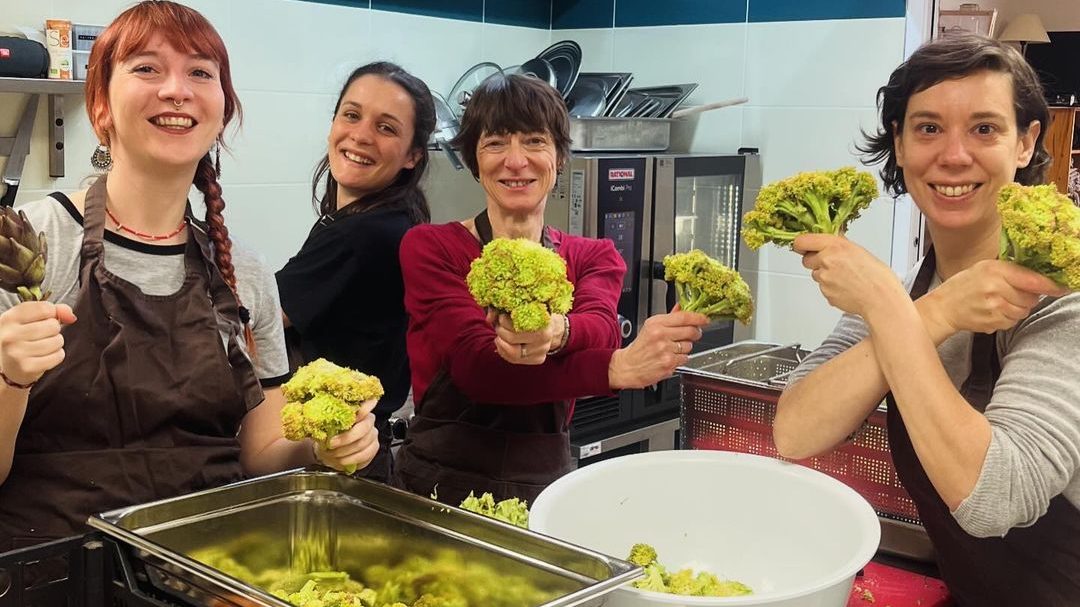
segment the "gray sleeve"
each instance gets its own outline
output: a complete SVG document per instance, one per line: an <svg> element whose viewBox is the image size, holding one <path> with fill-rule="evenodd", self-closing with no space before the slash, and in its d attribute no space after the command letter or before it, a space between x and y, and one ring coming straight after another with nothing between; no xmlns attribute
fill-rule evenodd
<svg viewBox="0 0 1080 607"><path fill-rule="evenodd" d="M790 386L808 375L818 367L865 339L868 334L868 329L861 317L845 313L837 324L833 331L790 375L787 385Z"/></svg>
<svg viewBox="0 0 1080 607"><path fill-rule="evenodd" d="M1034 313L1006 335L1002 345L1002 372L985 413L992 429L992 439L975 488L953 513L954 518L969 534L979 537L1003 536L1010 528L1030 526L1048 510L1050 500L1062 493L1075 505L1080 499L1080 362L1076 352L1080 339L1080 293L1073 293L1054 301Z"/></svg>
<svg viewBox="0 0 1080 607"><path fill-rule="evenodd" d="M276 281L273 275L258 256L249 251L234 245L234 268L236 272L238 290L244 306L248 308L251 314L252 327L257 353L254 361L256 373L265 386L279 385L288 375L289 369L284 338L284 332Z"/></svg>

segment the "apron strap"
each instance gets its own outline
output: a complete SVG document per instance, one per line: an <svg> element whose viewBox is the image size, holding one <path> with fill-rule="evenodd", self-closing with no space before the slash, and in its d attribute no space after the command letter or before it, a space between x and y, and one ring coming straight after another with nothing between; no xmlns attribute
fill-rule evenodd
<svg viewBox="0 0 1080 607"><path fill-rule="evenodd" d="M84 201L83 220L84 230L83 241L80 251L80 276L91 260L100 258L103 252L103 240L105 225L107 193L107 180L108 174L106 173L97 178L88 190Z"/></svg>

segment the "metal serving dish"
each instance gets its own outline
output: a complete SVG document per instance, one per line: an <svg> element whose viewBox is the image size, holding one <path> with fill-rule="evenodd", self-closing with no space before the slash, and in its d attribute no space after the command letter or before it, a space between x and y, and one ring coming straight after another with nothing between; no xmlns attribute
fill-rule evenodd
<svg viewBox="0 0 1080 607"><path fill-rule="evenodd" d="M575 117L570 118L571 151L584 152L615 151L663 151L669 148L672 119L647 118Z"/></svg>
<svg viewBox="0 0 1080 607"><path fill-rule="evenodd" d="M745 341L692 355L686 365L679 367L678 372L708 378L725 380L757 387L763 387L781 390L786 383L787 375L796 368L809 352L800 348L799 344L780 345L771 343L751 341Z"/></svg>
<svg viewBox="0 0 1080 607"><path fill-rule="evenodd" d="M172 499L112 511L91 517L90 525L119 540L137 569L133 574L186 605L245 607L287 607L289 603L193 557L210 551L223 552L240 565L254 571L277 569L298 571L331 570L348 572L352 578L366 584L365 570L373 565L394 566L411 557L430 557L450 551L472 567L475 563L489 568L501 579L515 577L543 592L543 601L523 603L519 607L555 607L602 604L598 597L639 576L641 568L548 537L382 485L329 472L302 470L272 475Z"/></svg>

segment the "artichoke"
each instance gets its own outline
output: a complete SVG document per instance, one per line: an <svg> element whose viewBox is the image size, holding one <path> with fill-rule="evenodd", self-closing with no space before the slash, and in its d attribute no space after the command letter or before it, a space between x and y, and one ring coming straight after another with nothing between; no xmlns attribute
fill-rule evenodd
<svg viewBox="0 0 1080 607"><path fill-rule="evenodd" d="M0 206L0 288L17 294L22 301L39 301L47 299L51 293L41 291L41 284L44 278L47 255L46 238L44 232L35 234L33 227L24 213L5 206Z"/></svg>

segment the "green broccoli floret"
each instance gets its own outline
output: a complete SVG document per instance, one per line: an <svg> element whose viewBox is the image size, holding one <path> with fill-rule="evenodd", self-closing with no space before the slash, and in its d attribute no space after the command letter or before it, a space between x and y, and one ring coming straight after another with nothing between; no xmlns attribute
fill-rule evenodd
<svg viewBox="0 0 1080 607"><path fill-rule="evenodd" d="M637 543L632 546L627 560L634 564L642 567L646 567L656 562L657 558L657 552L651 545L643 543Z"/></svg>
<svg viewBox="0 0 1080 607"><path fill-rule="evenodd" d="M767 242L789 247L797 236L806 233L844 234L850 224L879 194L877 184L870 172L858 172L851 166L832 171L804 172L768 185L762 188L756 200L755 208L744 215L743 236L746 243L751 249L757 249Z"/></svg>
<svg viewBox="0 0 1080 607"><path fill-rule="evenodd" d="M319 442L325 447L331 438L351 428L356 421L357 412L364 401L380 398L385 393L378 378L343 367L321 358L299 368L290 380L281 387L288 402L281 410L283 436L289 440L298 441L310 438ZM355 466L346 466L346 473L355 472Z"/></svg>
<svg viewBox="0 0 1080 607"><path fill-rule="evenodd" d="M496 503L493 496L490 492L484 492L479 498L472 492L462 501L459 507L465 510L493 518L524 528L528 527L528 513L527 502L518 498L509 498Z"/></svg>
<svg viewBox="0 0 1080 607"><path fill-rule="evenodd" d="M715 575L705 571L696 573L689 568L670 573L658 562L656 550L648 544L639 543L632 546L628 561L645 568L645 577L632 582L633 586L640 589L669 594L692 596L712 596L716 597L735 596L752 594L752 590L747 586L734 580L721 580Z"/></svg>
<svg viewBox="0 0 1080 607"><path fill-rule="evenodd" d="M1068 289L1080 291L1080 208L1076 207L1069 198L1059 193L1054 185L1025 186L1009 184L1000 189L997 206L1002 220L1000 243L1000 258L1021 265L1046 276Z"/></svg>
<svg viewBox="0 0 1080 607"><path fill-rule="evenodd" d="M702 251L695 249L685 253L669 255L664 258L665 280L674 281L679 303L682 310L706 314L711 320L736 319L748 325L753 313L753 302L749 287L738 273L709 257Z"/></svg>
<svg viewBox="0 0 1080 607"><path fill-rule="evenodd" d="M664 568L657 563L653 562L645 567L645 577L637 580L633 582L633 586L640 589L663 593L669 593L666 580L665 581L666 573Z"/></svg>
<svg viewBox="0 0 1080 607"><path fill-rule="evenodd" d="M566 264L558 254L528 239L496 239L484 246L481 256L473 261L466 281L470 292L479 306L510 314L516 331L536 331L548 326L551 314L566 314L572 307L573 284L567 279Z"/></svg>

